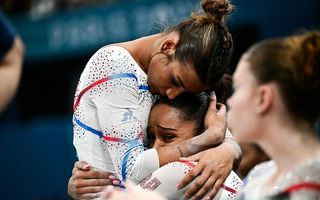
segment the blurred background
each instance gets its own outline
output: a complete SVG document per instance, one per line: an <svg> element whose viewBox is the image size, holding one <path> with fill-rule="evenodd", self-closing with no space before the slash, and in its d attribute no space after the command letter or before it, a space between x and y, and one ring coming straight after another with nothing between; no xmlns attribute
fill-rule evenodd
<svg viewBox="0 0 320 200"><path fill-rule="evenodd" d="M199 0L0 0L0 8L9 17L25 44L26 52L21 83L15 98L0 117L0 177L1 199L17 199L48 200L69 199L67 195L67 184L76 156L72 143L72 105L75 88L81 72L91 55L99 48L107 44L129 40L161 31L166 26L177 22L189 16L191 11L199 11ZM229 28L234 38L235 44L235 52L230 66L233 70L240 56L252 43L265 38L287 35L306 29L320 29L320 0L233 0L235 10L229 19Z"/></svg>

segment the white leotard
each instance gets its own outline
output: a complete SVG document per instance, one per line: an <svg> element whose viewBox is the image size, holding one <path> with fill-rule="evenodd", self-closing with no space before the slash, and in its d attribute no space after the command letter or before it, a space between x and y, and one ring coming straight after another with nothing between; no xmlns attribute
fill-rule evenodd
<svg viewBox="0 0 320 200"><path fill-rule="evenodd" d="M150 109L154 100L152 94L148 91L147 76L141 69L126 49L116 46L108 46L100 49L90 59L81 75L76 91L74 103L74 145L76 148L79 160L84 160L97 169L110 172L116 174L121 181L128 179L136 183L150 173L159 168L159 161L156 149L144 150L143 141L143 136L146 136L146 130Z"/></svg>

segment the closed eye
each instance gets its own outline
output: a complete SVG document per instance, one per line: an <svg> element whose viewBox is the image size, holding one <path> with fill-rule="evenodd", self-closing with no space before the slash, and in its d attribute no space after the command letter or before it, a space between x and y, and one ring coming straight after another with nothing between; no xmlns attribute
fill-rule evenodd
<svg viewBox="0 0 320 200"><path fill-rule="evenodd" d="M180 87L180 85L176 78L172 78L172 84L176 87Z"/></svg>

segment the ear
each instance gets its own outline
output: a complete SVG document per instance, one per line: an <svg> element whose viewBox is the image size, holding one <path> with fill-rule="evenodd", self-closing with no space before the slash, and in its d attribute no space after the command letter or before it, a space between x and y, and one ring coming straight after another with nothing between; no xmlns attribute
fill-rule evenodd
<svg viewBox="0 0 320 200"><path fill-rule="evenodd" d="M273 88L269 85L260 85L258 91L258 96L257 101L255 107L256 105L256 112L260 114L264 114L268 112L272 107L274 99L274 93Z"/></svg>
<svg viewBox="0 0 320 200"><path fill-rule="evenodd" d="M161 52L170 53L172 51L174 51L177 43L178 42L172 39L167 39L162 43L161 48Z"/></svg>

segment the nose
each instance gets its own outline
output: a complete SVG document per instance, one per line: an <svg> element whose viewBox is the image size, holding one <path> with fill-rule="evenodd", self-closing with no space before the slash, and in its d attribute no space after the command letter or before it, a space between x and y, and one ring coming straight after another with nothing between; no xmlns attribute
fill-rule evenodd
<svg viewBox="0 0 320 200"><path fill-rule="evenodd" d="M179 95L185 91L185 89L181 87L182 88L169 88L166 90L166 94L169 99L173 99L177 97Z"/></svg>

